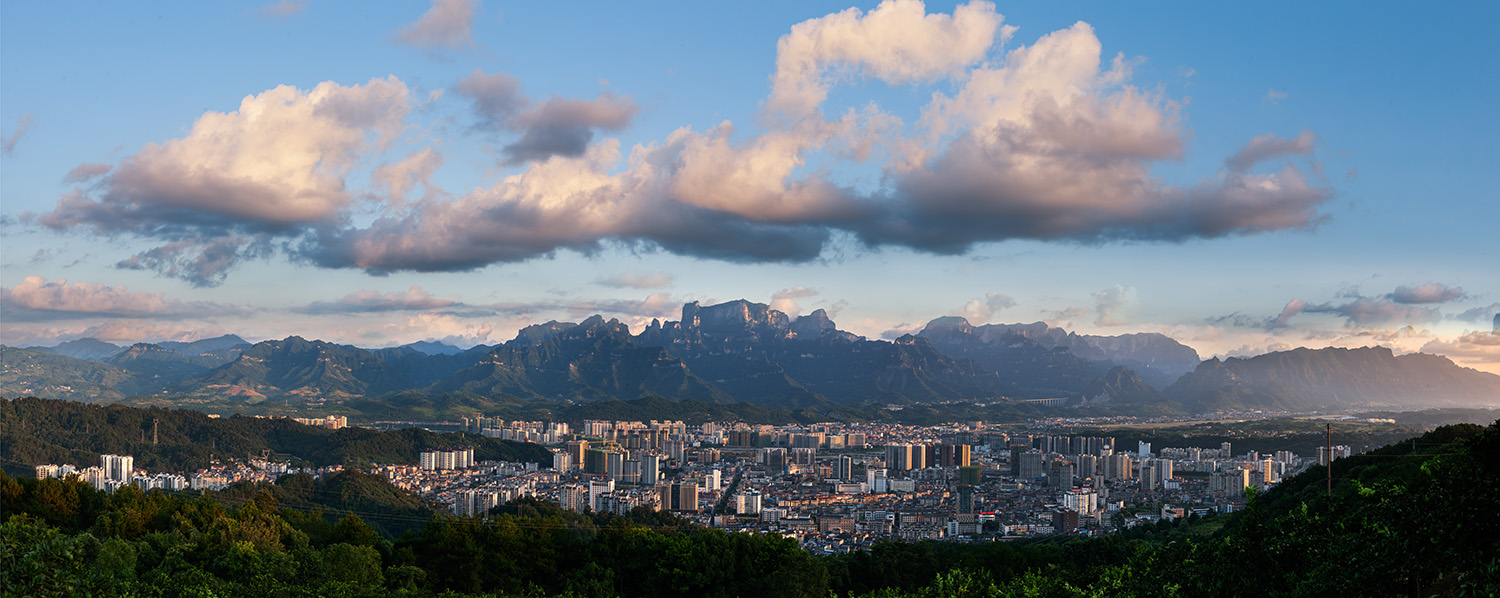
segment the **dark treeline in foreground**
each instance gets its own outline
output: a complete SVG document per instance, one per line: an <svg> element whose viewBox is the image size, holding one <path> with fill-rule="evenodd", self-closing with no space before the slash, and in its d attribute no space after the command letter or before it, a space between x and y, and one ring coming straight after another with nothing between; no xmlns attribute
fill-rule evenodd
<svg viewBox="0 0 1500 598"><path fill-rule="evenodd" d="M96 465L100 454L131 454L137 466L151 470L181 473L208 467L210 459L260 457L263 451L290 457L315 466L370 463L415 463L423 448L459 444L474 446L476 459L549 463L552 455L539 445L493 439L471 434L439 434L415 428L383 432L362 428L325 429L282 418L233 417L213 418L193 410L100 406L76 402L29 397L0 401L0 452L7 465L53 463L71 463L82 466Z"/></svg>
<svg viewBox="0 0 1500 598"><path fill-rule="evenodd" d="M375 477L350 471L323 480L291 475L268 487L241 486L201 496L124 489L109 495L75 482L0 477L0 559L6 596L136 595L145 596L429 596L446 594L616 596L1032 596L1496 595L1500 590L1500 443L1500 421L1491 426L1456 425L1333 464L1333 495L1325 493L1325 469L1315 467L1256 497L1242 513L1159 523L1096 539L1054 538L1012 543L882 543L865 552L829 557L809 556L788 539L699 528L667 514L638 510L627 517L568 513L547 502L525 500L498 507L486 521L435 514Z"/></svg>

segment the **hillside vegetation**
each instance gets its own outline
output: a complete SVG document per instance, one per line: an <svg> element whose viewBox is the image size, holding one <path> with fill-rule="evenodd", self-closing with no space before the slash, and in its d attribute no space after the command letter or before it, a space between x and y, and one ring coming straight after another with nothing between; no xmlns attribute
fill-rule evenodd
<svg viewBox="0 0 1500 598"><path fill-rule="evenodd" d="M1334 492L1324 487L1325 471L1318 466L1253 499L1243 513L1158 523L1098 539L1060 538L1020 543L881 543L871 550L831 557L811 557L780 536L736 534L693 526L673 516L639 509L627 517L576 514L530 498L497 507L489 520L453 518L399 503L381 479L349 472L325 482L293 477L271 487L241 487L200 497L123 490L110 496L73 481L0 479L0 498L6 506L0 529L0 561L7 564L5 595L278 596L827 596L1309 596L1496 595L1500 588L1500 500L1492 490L1500 481L1500 421L1491 426L1455 425L1333 464ZM426 514L418 531L398 537L365 523L362 517L419 522L410 512Z"/></svg>
<svg viewBox="0 0 1500 598"><path fill-rule="evenodd" d="M100 454L133 454L136 466L155 471L184 472L207 467L212 457L257 458L266 452L319 466L353 463L415 463L421 449L449 445L473 445L476 459L550 463L550 453L538 445L487 438L471 434L437 434L417 427L383 432L362 428L326 429L281 418L234 417L212 418L198 411L90 405L71 401L25 398L0 401L0 454L9 465L33 465L45 463L71 463L84 466L97 464ZM153 424L158 442L152 443Z"/></svg>

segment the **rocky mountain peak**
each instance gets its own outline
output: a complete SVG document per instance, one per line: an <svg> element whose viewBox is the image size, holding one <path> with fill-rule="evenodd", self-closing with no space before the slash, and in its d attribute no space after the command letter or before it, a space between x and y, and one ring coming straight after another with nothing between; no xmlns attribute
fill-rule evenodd
<svg viewBox="0 0 1500 598"><path fill-rule="evenodd" d="M931 320L919 334L926 336L930 336L936 334L971 334L975 328L964 318L959 316L945 316Z"/></svg>
<svg viewBox="0 0 1500 598"><path fill-rule="evenodd" d="M510 343L519 346L531 346L543 343L562 332L578 325L574 323L553 320L542 324L535 324L521 329Z"/></svg>
<svg viewBox="0 0 1500 598"><path fill-rule="evenodd" d="M621 334L629 336L628 326L613 318L606 321L599 315L594 315L575 326L564 331L565 335L571 338L591 338Z"/></svg>
<svg viewBox="0 0 1500 598"><path fill-rule="evenodd" d="M806 340L815 340L837 330L836 325L831 320L824 309L819 309L798 318L792 324L792 331L798 338Z"/></svg>
<svg viewBox="0 0 1500 598"><path fill-rule="evenodd" d="M684 305L682 325L685 332L697 332L701 334L724 337L754 336L764 339L782 337L790 330L790 320L787 315L766 305L741 299L711 306L704 307L695 302Z"/></svg>

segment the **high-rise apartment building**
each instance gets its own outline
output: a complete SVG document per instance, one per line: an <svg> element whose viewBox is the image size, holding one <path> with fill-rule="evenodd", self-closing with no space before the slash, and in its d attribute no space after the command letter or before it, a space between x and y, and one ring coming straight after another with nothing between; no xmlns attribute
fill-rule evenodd
<svg viewBox="0 0 1500 598"><path fill-rule="evenodd" d="M848 481L852 479L853 473L853 458L848 455L840 455L835 464L835 477L841 481Z"/></svg>
<svg viewBox="0 0 1500 598"><path fill-rule="evenodd" d="M1043 452L1036 450L1031 450L1020 454L1019 477L1024 478L1039 478L1047 475L1045 467L1045 456Z"/></svg>
<svg viewBox="0 0 1500 598"><path fill-rule="evenodd" d="M566 450L553 450L553 469L562 474L569 473L573 468L573 464L571 456Z"/></svg>
<svg viewBox="0 0 1500 598"><path fill-rule="evenodd" d="M960 484L957 489L957 494L955 508L956 514L975 514L974 490L973 486L966 484Z"/></svg>
<svg viewBox="0 0 1500 598"><path fill-rule="evenodd" d="M907 444L890 444L886 446L886 458L885 458L887 469L893 472L900 472L912 469L912 459L913 445Z"/></svg>
<svg viewBox="0 0 1500 598"><path fill-rule="evenodd" d="M1009 447L1009 454L1010 476L1020 477L1021 455L1031 449L1030 440L1012 439Z"/></svg>
<svg viewBox="0 0 1500 598"><path fill-rule="evenodd" d="M559 503L562 508L577 512L584 512L585 508L589 506L589 487L582 484L569 484L562 486L559 490Z"/></svg>
<svg viewBox="0 0 1500 598"><path fill-rule="evenodd" d="M585 461L585 454L588 449L589 442L585 440L573 440L565 443L565 451L571 458L571 463L574 468L583 468Z"/></svg>
<svg viewBox="0 0 1500 598"><path fill-rule="evenodd" d="M970 465L971 461L971 447L966 444L944 444L938 446L939 457L938 464L944 467L961 467Z"/></svg>
<svg viewBox="0 0 1500 598"><path fill-rule="evenodd" d="M736 501L737 513L741 515L755 515L760 513L762 506L762 495L759 491L748 490L736 494Z"/></svg>
<svg viewBox="0 0 1500 598"><path fill-rule="evenodd" d="M1130 455L1125 453L1117 453L1104 459L1104 475L1105 479L1111 481L1132 479L1134 473L1134 469Z"/></svg>
<svg viewBox="0 0 1500 598"><path fill-rule="evenodd" d="M665 511L686 512L693 512L698 510L698 484L690 482L684 483L662 483L657 486L660 499L660 508Z"/></svg>
<svg viewBox="0 0 1500 598"><path fill-rule="evenodd" d="M591 474L606 474L608 469L608 451L602 448L587 448L585 451L585 457L583 463L583 472Z"/></svg>
<svg viewBox="0 0 1500 598"><path fill-rule="evenodd" d="M669 440L664 443L664 447L668 458L678 461L680 463L684 460L685 442L680 440Z"/></svg>
<svg viewBox="0 0 1500 598"><path fill-rule="evenodd" d="M1081 454L1075 457L1075 462L1077 466L1076 475L1081 478L1094 478L1098 473L1098 457L1091 454Z"/></svg>
<svg viewBox="0 0 1500 598"><path fill-rule="evenodd" d="M603 481L590 481L588 489L589 505L592 510L596 512L601 512L602 496L613 493L615 489L615 484L613 480L605 480Z"/></svg>
<svg viewBox="0 0 1500 598"><path fill-rule="evenodd" d="M771 475L778 475L785 474L788 470L788 456L785 448L777 447L768 447L761 450L761 458L765 464L767 473Z"/></svg>
<svg viewBox="0 0 1500 598"><path fill-rule="evenodd" d="M1249 484L1249 472L1241 467L1229 470L1215 473L1210 476L1210 492L1214 494L1233 496L1242 495Z"/></svg>
<svg viewBox="0 0 1500 598"><path fill-rule="evenodd" d="M645 485L655 485L660 478L660 456L653 454L643 454L639 456L640 470L638 483Z"/></svg>
<svg viewBox="0 0 1500 598"><path fill-rule="evenodd" d="M1063 505L1067 508L1085 516L1091 516L1097 511L1098 495L1092 488L1074 488L1065 492L1063 496Z"/></svg>
<svg viewBox="0 0 1500 598"><path fill-rule="evenodd" d="M1056 488L1068 488L1073 487L1075 474L1074 465L1059 461L1052 464L1048 474L1048 486Z"/></svg>
<svg viewBox="0 0 1500 598"><path fill-rule="evenodd" d="M105 454L101 456L101 467L104 471L106 479L130 483L133 472L133 456L127 455L121 455Z"/></svg>

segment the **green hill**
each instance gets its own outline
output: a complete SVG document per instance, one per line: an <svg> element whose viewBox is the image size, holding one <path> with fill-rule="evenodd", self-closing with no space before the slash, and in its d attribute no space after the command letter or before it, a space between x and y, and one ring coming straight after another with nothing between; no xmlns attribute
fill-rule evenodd
<svg viewBox="0 0 1500 598"><path fill-rule="evenodd" d="M0 346L0 396L44 395L49 397L89 402L104 402L121 399L128 395L151 390L151 385L134 372L110 364L39 351Z"/></svg>
<svg viewBox="0 0 1500 598"><path fill-rule="evenodd" d="M131 454L137 466L156 471L184 472L206 467L212 457L258 457L265 451L322 466L351 462L414 463L423 448L460 444L475 446L475 459L550 463L550 453L538 445L493 439L470 434L439 434L416 428L383 432L355 427L333 430L300 424L289 419L236 416L216 419L196 411L89 405L71 401L25 398L0 401L0 453L8 463L31 466L46 463L96 464L100 454ZM154 423L159 443L151 442Z"/></svg>

